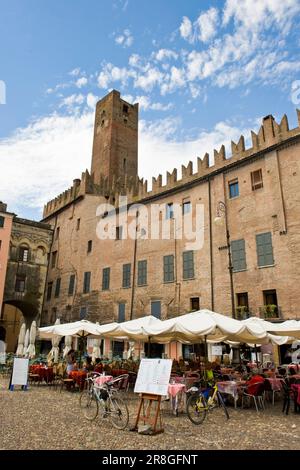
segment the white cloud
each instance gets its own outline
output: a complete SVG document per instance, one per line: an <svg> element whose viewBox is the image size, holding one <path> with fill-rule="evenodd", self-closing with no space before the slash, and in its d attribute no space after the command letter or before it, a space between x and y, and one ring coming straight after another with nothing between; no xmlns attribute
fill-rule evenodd
<svg viewBox="0 0 300 470"><path fill-rule="evenodd" d="M126 47L130 47L133 43L134 39L129 29L125 29L121 35L116 36L115 41L116 44L126 48Z"/></svg>
<svg viewBox="0 0 300 470"><path fill-rule="evenodd" d="M80 67L76 67L78 68L75 68L69 72L69 76L70 75L74 77L75 77L79 75L81 70Z"/></svg>
<svg viewBox="0 0 300 470"><path fill-rule="evenodd" d="M71 109L71 110L77 105L81 105L85 100L85 99L84 95L80 94L73 94L69 96L62 99L61 104L60 102L59 107L64 107L64 106Z"/></svg>
<svg viewBox="0 0 300 470"><path fill-rule="evenodd" d="M84 86L88 83L88 79L85 77L81 77L75 82L77 83L75 83L78 88L80 88Z"/></svg>
<svg viewBox="0 0 300 470"><path fill-rule="evenodd" d="M138 103L139 103L139 107L141 110L145 110L166 111L172 109L172 105L173 104L169 103L165 105L162 103L156 102L152 103L149 97L144 95L140 96L138 96L131 102ZM127 101L124 96L122 97Z"/></svg>
<svg viewBox="0 0 300 470"><path fill-rule="evenodd" d="M198 28L198 39L203 42L207 42L213 38L217 34L218 14L218 10L212 7L207 11L199 15L198 19L196 20L196 24Z"/></svg>
<svg viewBox="0 0 300 470"><path fill-rule="evenodd" d="M94 112L96 105L96 104L99 99L97 96L89 92L86 98L86 102L88 107L92 109Z"/></svg>
<svg viewBox="0 0 300 470"><path fill-rule="evenodd" d="M166 93L170 93L174 91L178 88L184 87L186 85L185 74L184 70L178 68L174 66L172 66L169 74L166 76L167 80L164 80L164 82L161 87L161 91L162 95L165 95Z"/></svg>
<svg viewBox="0 0 300 470"><path fill-rule="evenodd" d="M177 60L178 58L178 54L175 52L171 50L167 49L161 49L156 53L154 54L155 58L159 61L163 61L166 59L172 59Z"/></svg>
<svg viewBox="0 0 300 470"><path fill-rule="evenodd" d="M182 22L179 28L180 34L182 38L190 42L194 41L193 40L193 26L191 21L188 17L184 16L182 20Z"/></svg>
<svg viewBox="0 0 300 470"><path fill-rule="evenodd" d="M5 168L5 172L0 172L0 198L8 202L10 209L15 211L21 215L24 207L33 208L41 208L51 198L55 197L61 192L71 186L73 179L81 176L81 172L90 167L90 158L92 147L94 112L73 116L61 116L56 114L36 120L23 129L18 129L10 138L0 140L0 158L1 164Z"/></svg>
<svg viewBox="0 0 300 470"><path fill-rule="evenodd" d="M155 67L150 67L145 74L141 74L136 76L134 83L134 87L140 88L146 91L151 91L155 85L159 84L163 81L164 75L159 69Z"/></svg>

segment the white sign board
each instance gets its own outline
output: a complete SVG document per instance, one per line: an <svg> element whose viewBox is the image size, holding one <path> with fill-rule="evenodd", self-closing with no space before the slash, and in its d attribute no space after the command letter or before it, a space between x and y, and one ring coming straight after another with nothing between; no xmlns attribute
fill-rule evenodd
<svg viewBox="0 0 300 470"><path fill-rule="evenodd" d="M29 358L14 358L13 369L12 376L11 385L27 385L28 379Z"/></svg>
<svg viewBox="0 0 300 470"><path fill-rule="evenodd" d="M157 395L168 395L168 387L170 379L172 364L172 359L142 359L139 368L134 390L135 393L147 393Z"/></svg>
<svg viewBox="0 0 300 470"><path fill-rule="evenodd" d="M222 346L217 345L213 345L212 348L212 355L215 356L222 356Z"/></svg>

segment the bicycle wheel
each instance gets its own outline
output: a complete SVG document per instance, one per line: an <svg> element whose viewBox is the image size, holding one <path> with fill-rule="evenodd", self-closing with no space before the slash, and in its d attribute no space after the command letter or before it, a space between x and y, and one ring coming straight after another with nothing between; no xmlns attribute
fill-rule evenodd
<svg viewBox="0 0 300 470"><path fill-rule="evenodd" d="M188 417L192 423L198 425L202 424L206 416L207 410L207 404L205 399L203 395L201 394L193 394L188 398L186 408L187 413Z"/></svg>
<svg viewBox="0 0 300 470"><path fill-rule="evenodd" d="M224 411L225 415L227 418L228 419L230 418L229 415L227 408L225 404L222 396L220 392L217 392L218 399L219 403L222 407Z"/></svg>
<svg viewBox="0 0 300 470"><path fill-rule="evenodd" d="M95 419L97 417L98 413L98 401L95 396L92 390L88 389L86 389L81 393L79 403L80 401L80 407L82 411L85 418L91 421Z"/></svg>
<svg viewBox="0 0 300 470"><path fill-rule="evenodd" d="M125 429L128 423L129 419L129 413L128 408L126 404L121 397L114 396L110 398L108 405L108 411L110 419L111 422L114 427L118 429Z"/></svg>

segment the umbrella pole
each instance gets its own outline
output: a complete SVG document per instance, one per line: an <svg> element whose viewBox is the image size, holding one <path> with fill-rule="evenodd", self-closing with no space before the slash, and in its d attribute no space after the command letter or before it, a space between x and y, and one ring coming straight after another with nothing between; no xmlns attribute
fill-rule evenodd
<svg viewBox="0 0 300 470"><path fill-rule="evenodd" d="M205 334L204 338L205 352L205 384L207 384L207 365L208 359L207 342L207 337Z"/></svg>
<svg viewBox="0 0 300 470"><path fill-rule="evenodd" d="M151 357L150 354L151 343L150 336L148 336L148 352L147 357L150 358Z"/></svg>
<svg viewBox="0 0 300 470"><path fill-rule="evenodd" d="M257 345L256 344L254 345L255 351L256 361L257 369L259 367L258 364L258 356L257 349Z"/></svg>

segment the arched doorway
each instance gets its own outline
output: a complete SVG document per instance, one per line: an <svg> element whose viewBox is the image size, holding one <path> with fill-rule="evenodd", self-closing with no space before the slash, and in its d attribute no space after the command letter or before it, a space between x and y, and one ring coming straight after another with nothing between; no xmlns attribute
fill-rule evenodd
<svg viewBox="0 0 300 470"><path fill-rule="evenodd" d="M6 352L15 352L17 347L19 331L20 331L21 324L25 321L26 325L26 328L30 328L32 321L36 318L37 314L36 310L32 306L32 305L22 301L14 300L12 301L5 301L3 305L3 311L2 316L0 321L0 325L5 331Z"/></svg>

